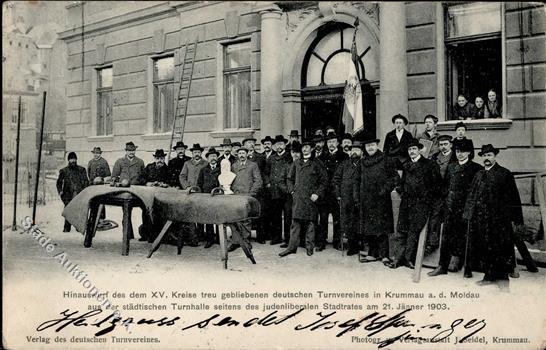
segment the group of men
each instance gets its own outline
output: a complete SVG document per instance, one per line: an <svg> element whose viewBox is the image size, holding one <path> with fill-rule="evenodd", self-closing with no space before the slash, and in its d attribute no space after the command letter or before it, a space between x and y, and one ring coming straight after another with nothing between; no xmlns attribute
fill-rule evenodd
<svg viewBox="0 0 546 350"><path fill-rule="evenodd" d="M521 204L514 178L510 172L495 161L499 150L491 145L484 145L478 155L484 159L482 166L474 161L474 144L465 137L466 127L463 123L457 124L455 137L440 135L436 130L438 119L432 115L425 116L425 131L416 138L406 129L408 122L406 116L396 115L391 119L395 128L385 136L383 151L379 147L380 139L370 136L337 135L335 128L317 129L312 138L301 140L297 129L291 132L288 139L281 135L260 139L264 150L261 154L255 150L256 138L246 138L239 144L224 138L221 152L210 146L202 158L204 148L197 144L190 148L191 158L186 155L187 146L181 141L173 147L177 155L166 164L164 149L155 150L153 163L146 165L135 154L137 146L130 142L126 144L126 155L115 162L112 173L98 146L93 150L94 158L89 162L87 173L76 165L74 152L69 153L69 166L61 170L57 186L65 204L91 181L99 184L102 178L127 179L131 185L172 186L187 189L195 186L207 193L219 186L220 162L227 159L236 178L230 186L234 193L252 196L260 200L261 218L241 224L237 228L243 239L248 240L252 226L256 229L256 242L263 244L269 239L271 245L282 244L281 258L296 253L299 246L310 256L327 248L328 216L333 215L333 248L340 250L347 241L347 255L358 255L360 262L382 261L389 268L414 267L419 235L427 223L427 254L441 246L439 267L429 273L432 277L465 267L464 277L470 277L472 269L486 272L481 284L508 280L509 275L515 276L514 244L519 248L529 271L536 271L536 267L521 237L524 230ZM185 223L177 228L185 231L187 245L198 246L200 238L208 249L215 243L214 227ZM394 228L392 191L398 192L401 198L398 221ZM237 250L240 242L232 241L229 251ZM366 244L368 248L366 255L362 251Z"/></svg>

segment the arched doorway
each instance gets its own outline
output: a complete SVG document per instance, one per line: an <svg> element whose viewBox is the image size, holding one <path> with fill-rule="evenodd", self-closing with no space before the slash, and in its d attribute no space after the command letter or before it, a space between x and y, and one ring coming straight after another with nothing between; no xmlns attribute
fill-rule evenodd
<svg viewBox="0 0 546 350"><path fill-rule="evenodd" d="M343 96L348 70L347 64L350 60L350 50L354 31L354 27L344 22L328 22L317 29L316 36L309 46L304 57L301 72L301 97L302 101L301 122L301 127L304 138L310 137L317 126L324 129L328 126L333 126L340 133L346 129L342 122L343 104ZM373 46L366 34L358 31L357 38L358 69L363 96L364 128L367 133L375 134L376 114L376 103L375 88L367 73L368 68L375 70L374 58L366 59ZM373 70L370 75L375 76Z"/></svg>

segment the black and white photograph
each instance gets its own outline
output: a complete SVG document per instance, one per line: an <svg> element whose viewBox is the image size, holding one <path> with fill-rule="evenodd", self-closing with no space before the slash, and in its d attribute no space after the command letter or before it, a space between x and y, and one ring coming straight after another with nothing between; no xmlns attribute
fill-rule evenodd
<svg viewBox="0 0 546 350"><path fill-rule="evenodd" d="M544 2L336 1L2 1L2 349L426 349L540 350L546 348L546 13Z"/></svg>

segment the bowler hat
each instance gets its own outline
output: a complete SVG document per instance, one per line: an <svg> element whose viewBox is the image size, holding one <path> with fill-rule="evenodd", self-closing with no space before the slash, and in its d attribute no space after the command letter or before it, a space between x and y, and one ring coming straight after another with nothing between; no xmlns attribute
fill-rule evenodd
<svg viewBox="0 0 546 350"><path fill-rule="evenodd" d="M210 147L205 155L205 159L206 158L210 155L212 154L216 154L218 156L220 155L218 151L213 147Z"/></svg>
<svg viewBox="0 0 546 350"><path fill-rule="evenodd" d="M421 149L425 146L416 139L414 137L407 145L408 150L411 147L415 147L415 146Z"/></svg>
<svg viewBox="0 0 546 350"><path fill-rule="evenodd" d="M256 142L258 140L256 139L252 137L253 138L249 138L243 139L242 144L243 144L247 141L252 141Z"/></svg>
<svg viewBox="0 0 546 350"><path fill-rule="evenodd" d="M431 118L434 122L435 123L439 122L438 121L438 118L435 116L431 114L426 115L424 118L424 120L425 122L427 118Z"/></svg>
<svg viewBox="0 0 546 350"><path fill-rule="evenodd" d="M311 145L309 146L313 147L315 146L315 142L313 140L307 139L302 141L301 146L302 147L306 145Z"/></svg>
<svg viewBox="0 0 546 350"><path fill-rule="evenodd" d="M286 143L289 141L282 135L276 135L273 143L283 142ZM295 140L294 142L296 142Z"/></svg>
<svg viewBox="0 0 546 350"><path fill-rule="evenodd" d="M241 150L246 152L247 153L250 151L245 147L241 147L237 149L237 152L241 151Z"/></svg>
<svg viewBox="0 0 546 350"><path fill-rule="evenodd" d="M224 138L222 144L221 142L220 146L231 146L232 144L231 139L229 138Z"/></svg>
<svg viewBox="0 0 546 350"><path fill-rule="evenodd" d="M455 129L456 131L459 127L463 127L466 131L467 129L466 123L465 125L463 122L459 122L455 125Z"/></svg>
<svg viewBox="0 0 546 350"><path fill-rule="evenodd" d="M101 148L99 147L94 147L92 151L92 153L97 153L101 154L102 152Z"/></svg>
<svg viewBox="0 0 546 350"><path fill-rule="evenodd" d="M333 126L329 125L325 128L325 131L327 131L331 129L331 130L335 130L335 128Z"/></svg>
<svg viewBox="0 0 546 350"><path fill-rule="evenodd" d="M313 142L316 143L323 141L325 141L325 137L321 135L315 135L312 139Z"/></svg>
<svg viewBox="0 0 546 350"><path fill-rule="evenodd" d="M233 142L231 145L234 147L241 147L242 146L240 142Z"/></svg>
<svg viewBox="0 0 546 350"><path fill-rule="evenodd" d="M473 146L472 142L468 139L461 139L456 142L453 149L465 152L472 152L473 150Z"/></svg>
<svg viewBox="0 0 546 350"><path fill-rule="evenodd" d="M138 146L137 146L131 141L129 142L127 142L125 148L126 151L134 151L136 150Z"/></svg>
<svg viewBox="0 0 546 350"><path fill-rule="evenodd" d="M349 133L344 133L342 137L341 136L341 140L349 139L349 140L353 141L354 139L354 137Z"/></svg>
<svg viewBox="0 0 546 350"><path fill-rule="evenodd" d="M156 149L156 150L153 156L157 158L166 157L166 154L165 154L163 149Z"/></svg>
<svg viewBox="0 0 546 350"><path fill-rule="evenodd" d="M375 137L370 136L366 138L362 141L362 144L367 145L365 144L375 143L379 143L380 139Z"/></svg>
<svg viewBox="0 0 546 350"><path fill-rule="evenodd" d="M353 142L352 147L353 148L357 147L358 148L363 149L365 144L362 142L357 140Z"/></svg>
<svg viewBox="0 0 546 350"><path fill-rule="evenodd" d="M77 156L75 152L69 152L67 158L68 160L73 159L77 159Z"/></svg>
<svg viewBox="0 0 546 350"><path fill-rule="evenodd" d="M174 149L179 148L181 147L186 149L187 148L187 144L186 146L182 141L178 141L174 147L172 148Z"/></svg>
<svg viewBox="0 0 546 350"><path fill-rule="evenodd" d="M319 127L317 127L316 129L315 127L314 134L315 135L322 135L324 134L323 130Z"/></svg>
<svg viewBox="0 0 546 350"><path fill-rule="evenodd" d="M408 119L404 116L400 114L396 114L398 115L394 115L391 120L394 125L396 119L401 119L404 123L406 126L409 122Z"/></svg>
<svg viewBox="0 0 546 350"><path fill-rule="evenodd" d="M200 145L199 143L196 143L192 145L194 146L189 150L193 152L194 150L198 150L202 151L204 150Z"/></svg>
<svg viewBox="0 0 546 350"><path fill-rule="evenodd" d="M485 144L487 145L482 145L481 151L477 154L480 156L482 156L486 154L491 152L497 155L500 151L499 149L494 147L492 144Z"/></svg>
<svg viewBox="0 0 546 350"><path fill-rule="evenodd" d="M269 136L267 136L264 138L260 140L261 144L265 144L263 143L270 141L268 142L274 143L274 140L270 137L272 136L267 135Z"/></svg>
<svg viewBox="0 0 546 350"><path fill-rule="evenodd" d="M290 134L288 135L291 137L300 137L299 131L297 130L291 130Z"/></svg>
<svg viewBox="0 0 546 350"><path fill-rule="evenodd" d="M324 139L325 140L327 141L333 139L338 139L338 135L335 133L331 132L329 133L328 133Z"/></svg>
<svg viewBox="0 0 546 350"><path fill-rule="evenodd" d="M448 135L442 135L438 136L438 141L447 141L445 140L452 142L452 136Z"/></svg>

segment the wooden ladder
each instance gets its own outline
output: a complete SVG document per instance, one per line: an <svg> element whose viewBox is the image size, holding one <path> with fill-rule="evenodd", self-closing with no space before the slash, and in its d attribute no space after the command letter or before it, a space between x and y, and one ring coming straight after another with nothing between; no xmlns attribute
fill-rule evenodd
<svg viewBox="0 0 546 350"><path fill-rule="evenodd" d="M198 39L197 36L193 43L186 43L184 46L184 57L181 65L177 99L176 100L175 114L173 120L172 130L169 149L168 153L167 162L170 160L171 152L173 149L173 145L175 141L183 141L183 137L187 114L189 97L192 79L193 79L193 73Z"/></svg>

